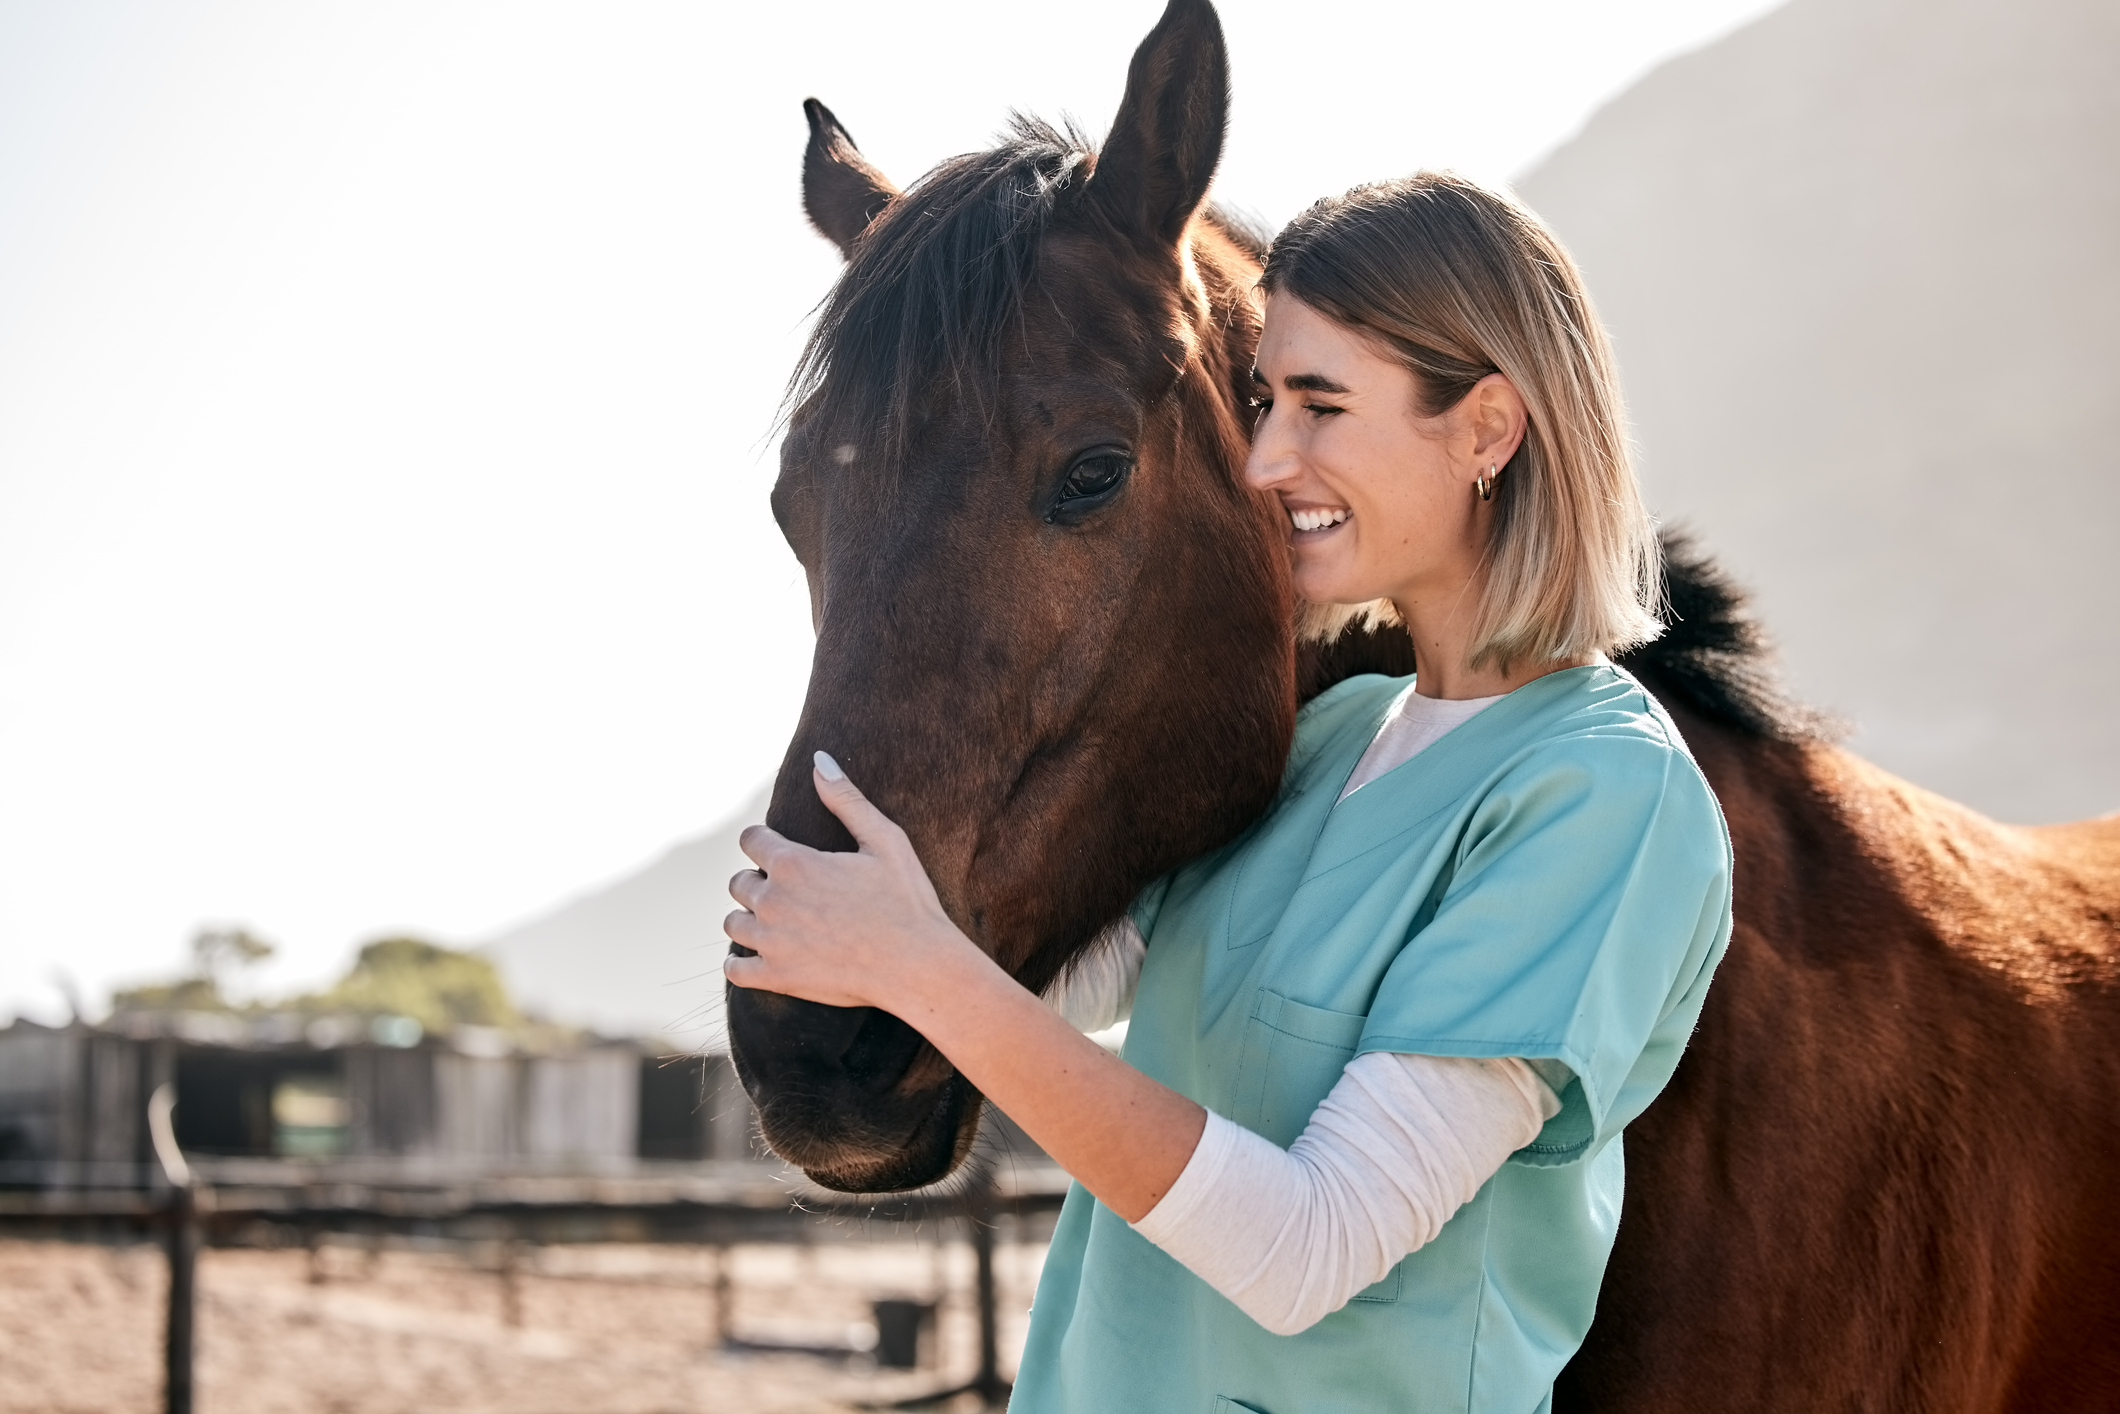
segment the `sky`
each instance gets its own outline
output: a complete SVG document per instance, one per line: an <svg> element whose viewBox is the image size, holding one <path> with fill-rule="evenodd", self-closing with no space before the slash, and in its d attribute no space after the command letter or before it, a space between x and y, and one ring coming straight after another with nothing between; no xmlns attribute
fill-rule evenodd
<svg viewBox="0 0 2120 1414"><path fill-rule="evenodd" d="M0 0L0 1014L63 1020L70 992L94 1015L114 986L174 972L200 926L245 925L280 947L244 988L271 994L328 980L363 940L399 931L468 944L642 863L736 809L774 770L800 704L812 646L800 575L767 511L777 396L838 255L802 222L802 98L820 96L901 185L947 155L985 146L1013 108L1107 126L1132 49L1161 11L1155 0L1085 0L1066 11L972 3L752 5ZM1278 6L1223 4L1235 103L1217 197L1277 225L1320 194L1428 165L1506 183L1651 67L1758 18L1774 0L1555 0Z"/></svg>

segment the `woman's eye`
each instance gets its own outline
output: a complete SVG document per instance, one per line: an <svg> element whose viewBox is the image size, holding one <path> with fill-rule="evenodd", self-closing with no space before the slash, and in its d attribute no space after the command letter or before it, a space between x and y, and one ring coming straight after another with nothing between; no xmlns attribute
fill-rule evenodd
<svg viewBox="0 0 2120 1414"><path fill-rule="evenodd" d="M1319 418L1340 414L1344 409L1337 406L1317 403L1308 403L1304 405L1306 411Z"/></svg>

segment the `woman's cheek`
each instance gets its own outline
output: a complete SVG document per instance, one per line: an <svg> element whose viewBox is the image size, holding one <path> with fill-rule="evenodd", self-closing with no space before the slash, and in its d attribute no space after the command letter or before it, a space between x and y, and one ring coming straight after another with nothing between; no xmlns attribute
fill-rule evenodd
<svg viewBox="0 0 2120 1414"><path fill-rule="evenodd" d="M1295 587L1300 596L1314 603L1355 603L1376 596L1361 594L1354 554L1354 536L1343 531L1327 543L1298 548L1292 568Z"/></svg>
<svg viewBox="0 0 2120 1414"><path fill-rule="evenodd" d="M1314 565L1299 556L1293 570L1292 579L1297 594L1303 599L1315 603L1330 602L1326 584Z"/></svg>

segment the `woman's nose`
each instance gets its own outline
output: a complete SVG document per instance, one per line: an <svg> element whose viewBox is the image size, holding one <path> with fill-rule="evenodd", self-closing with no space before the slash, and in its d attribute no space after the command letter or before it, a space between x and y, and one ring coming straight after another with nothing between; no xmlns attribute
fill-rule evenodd
<svg viewBox="0 0 2120 1414"><path fill-rule="evenodd" d="M1257 427L1243 473L1247 484L1255 490L1268 490L1293 480L1300 473L1300 461L1292 445L1277 432L1270 414Z"/></svg>

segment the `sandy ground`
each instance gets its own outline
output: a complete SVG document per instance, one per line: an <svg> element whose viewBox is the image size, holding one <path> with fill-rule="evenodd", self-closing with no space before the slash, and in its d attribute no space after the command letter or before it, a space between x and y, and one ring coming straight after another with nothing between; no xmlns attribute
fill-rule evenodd
<svg viewBox="0 0 2120 1414"><path fill-rule="evenodd" d="M977 1364L971 1252L965 1244L907 1240L895 1229L873 1239L857 1231L805 1246L746 1246L729 1249L729 1331L739 1339L847 1345L874 1342L868 1301L889 1295L941 1301L939 1326L920 1371L877 1371L870 1359L727 1353L720 1348L714 1252L673 1246L591 1246L522 1251L512 1283L501 1247L442 1250L207 1251L200 1264L198 1414L730 1414L823 1414L967 1379ZM0 1241L0 1414L150 1414L160 1408L165 1263L159 1249ZM1005 1226L997 1253L1003 1373L1013 1370L1044 1246L1012 1240Z"/></svg>

